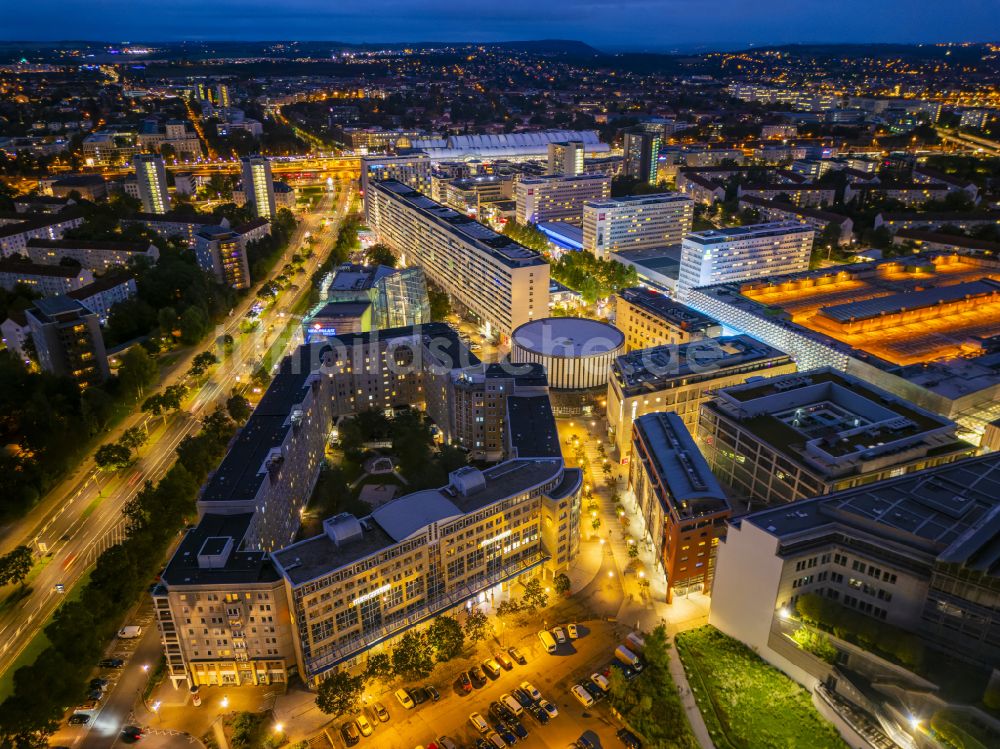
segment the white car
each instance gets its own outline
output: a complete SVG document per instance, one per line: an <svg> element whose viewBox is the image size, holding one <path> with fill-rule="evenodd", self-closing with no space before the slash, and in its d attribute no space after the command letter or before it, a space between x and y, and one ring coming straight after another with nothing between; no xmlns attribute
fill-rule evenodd
<svg viewBox="0 0 1000 749"><path fill-rule="evenodd" d="M135 625L129 625L121 628L118 633L118 638L123 639L135 639L140 637L142 633L142 627Z"/></svg>
<svg viewBox="0 0 1000 749"><path fill-rule="evenodd" d="M500 735L494 731L490 731L487 737L488 741L497 749L504 749L508 746Z"/></svg>
<svg viewBox="0 0 1000 749"><path fill-rule="evenodd" d="M508 707L515 716L520 716L523 712L523 708L520 703L509 694L505 693L500 698L500 702Z"/></svg>
<svg viewBox="0 0 1000 749"><path fill-rule="evenodd" d="M562 628L560 627L556 627L552 630L552 634L556 640L558 644L562 644L566 642L567 638Z"/></svg>
<svg viewBox="0 0 1000 749"><path fill-rule="evenodd" d="M610 688L609 680L601 673L593 673L590 677L591 682L600 688L604 692L608 692Z"/></svg>
<svg viewBox="0 0 1000 749"><path fill-rule="evenodd" d="M356 719L356 723L362 735L366 737L372 735L373 731L373 726L364 714L360 713Z"/></svg>
<svg viewBox="0 0 1000 749"><path fill-rule="evenodd" d="M594 703L594 699L582 685L576 684L570 689L573 695L581 704L585 708L592 706Z"/></svg>
<svg viewBox="0 0 1000 749"><path fill-rule="evenodd" d="M548 714L550 718L554 718L558 716L558 710L554 704L545 699L541 699L539 702L539 706Z"/></svg>
<svg viewBox="0 0 1000 749"><path fill-rule="evenodd" d="M578 631L576 623L571 623L566 625L566 632L570 640L574 640L578 638Z"/></svg>
<svg viewBox="0 0 1000 749"><path fill-rule="evenodd" d="M411 709L415 707L415 704L412 698L406 689L400 688L395 692L395 696L402 706L407 709Z"/></svg>
<svg viewBox="0 0 1000 749"><path fill-rule="evenodd" d="M532 700L537 702L542 699L542 695L540 693L533 685L526 681L524 681L518 686L523 690L528 693Z"/></svg>
<svg viewBox="0 0 1000 749"><path fill-rule="evenodd" d="M483 734L487 733L490 729L488 724L481 714L474 712L469 717L469 721L471 725Z"/></svg>

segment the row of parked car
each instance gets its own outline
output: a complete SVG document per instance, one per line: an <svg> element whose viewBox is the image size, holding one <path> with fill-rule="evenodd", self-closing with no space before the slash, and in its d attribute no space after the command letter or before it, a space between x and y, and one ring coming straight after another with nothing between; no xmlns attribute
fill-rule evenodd
<svg viewBox="0 0 1000 749"><path fill-rule="evenodd" d="M567 641L579 639L579 631L576 624L570 622L570 624L555 627L550 630L539 630L538 635L539 639L544 649L550 654L555 653L559 645L565 644Z"/></svg>
<svg viewBox="0 0 1000 749"><path fill-rule="evenodd" d="M504 749L528 737L528 730L521 721L522 717L529 716L540 726L559 715L557 707L544 698L541 694L530 682L524 681L519 686L491 703L487 712L491 721L478 712L470 713L469 722L481 735L476 739L476 749Z"/></svg>
<svg viewBox="0 0 1000 749"><path fill-rule="evenodd" d="M93 713L97 711L111 682L110 678L96 677L90 680L88 687L87 699L74 709L67 722L71 725L88 725ZM98 662L98 666L103 669L116 670L121 669L125 664L125 660L119 657L108 657Z"/></svg>
<svg viewBox="0 0 1000 749"><path fill-rule="evenodd" d="M515 663L519 665L526 665L527 661L521 652L515 647L510 647L506 652L496 651L492 657L484 660L480 666L475 666L459 675L457 684L461 692L465 694L471 693L474 688L481 688L488 683L488 678L497 679L503 670L508 671L513 670Z"/></svg>

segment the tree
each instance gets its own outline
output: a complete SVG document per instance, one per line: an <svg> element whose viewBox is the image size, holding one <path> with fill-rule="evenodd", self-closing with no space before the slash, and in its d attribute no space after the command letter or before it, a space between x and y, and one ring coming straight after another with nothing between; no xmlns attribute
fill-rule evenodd
<svg viewBox="0 0 1000 749"><path fill-rule="evenodd" d="M146 389L152 386L157 380L159 376L159 368L156 362L142 346L133 346L122 357L118 372L119 381L126 395L133 398L141 397Z"/></svg>
<svg viewBox="0 0 1000 749"><path fill-rule="evenodd" d="M529 615L534 615L537 609L546 607L548 603L548 594L543 587L539 579L535 578L525 584L522 596L522 602L524 607Z"/></svg>
<svg viewBox="0 0 1000 749"><path fill-rule="evenodd" d="M396 267L397 259L391 249L386 245L382 243L376 243L369 247L365 252L365 256L368 263L374 265L383 265L392 268Z"/></svg>
<svg viewBox="0 0 1000 749"><path fill-rule="evenodd" d="M242 424L248 419L252 412L250 402L242 395L237 393L230 397L226 402L226 409L230 417L238 424Z"/></svg>
<svg viewBox="0 0 1000 749"><path fill-rule="evenodd" d="M145 429L137 426L126 428L117 442L132 451L137 451L148 442L149 436Z"/></svg>
<svg viewBox="0 0 1000 749"><path fill-rule="evenodd" d="M553 585L555 592L559 595L566 595L570 592L571 584L570 578L564 573L560 573L555 576Z"/></svg>
<svg viewBox="0 0 1000 749"><path fill-rule="evenodd" d="M33 553L30 547L21 545L0 558L0 586L14 583L23 584L33 565Z"/></svg>
<svg viewBox="0 0 1000 749"><path fill-rule="evenodd" d="M514 617L522 611L522 607L520 603L512 599L501 601L501 603L497 606L496 612L498 617L505 621L506 621Z"/></svg>
<svg viewBox="0 0 1000 749"><path fill-rule="evenodd" d="M212 351L205 351L195 356L189 369L188 374L193 377L199 377L205 373L209 368L220 361Z"/></svg>
<svg viewBox="0 0 1000 749"><path fill-rule="evenodd" d="M119 443L108 443L99 447L95 453L94 458L96 465L103 470L107 470L116 471L125 468L131 460L132 454L129 448Z"/></svg>
<svg viewBox="0 0 1000 749"><path fill-rule="evenodd" d="M439 615L427 630L427 641L435 651L436 659L440 662L445 662L461 653L464 643L464 637L461 626L455 618L447 615Z"/></svg>
<svg viewBox="0 0 1000 749"><path fill-rule="evenodd" d="M366 681L378 679L384 681L392 677L393 673L392 659L388 653L376 653L369 656L368 661L364 675Z"/></svg>
<svg viewBox="0 0 1000 749"><path fill-rule="evenodd" d="M465 635L471 642L476 643L487 639L494 636L494 631L487 615L474 606L467 615L464 627L464 631Z"/></svg>
<svg viewBox="0 0 1000 749"><path fill-rule="evenodd" d="M643 657L652 668L662 674L669 673L669 652L670 647L669 638L665 626L661 624L654 628L652 632L644 637Z"/></svg>
<svg viewBox="0 0 1000 749"><path fill-rule="evenodd" d="M612 668L609 677L609 691L612 698L620 701L624 699L628 689L628 683L624 675L624 671L620 668Z"/></svg>
<svg viewBox="0 0 1000 749"><path fill-rule="evenodd" d="M409 679L423 678L430 674L434 665L425 633L411 630L404 634L392 652L392 663L395 672Z"/></svg>
<svg viewBox="0 0 1000 749"><path fill-rule="evenodd" d="M364 685L364 679L360 676L353 676L346 672L341 671L333 674L320 683L315 701L320 710L324 713L337 717L356 710L360 701Z"/></svg>
<svg viewBox="0 0 1000 749"><path fill-rule="evenodd" d="M208 320L204 310L199 306L191 305L181 314L179 322L181 330L181 341L186 345L193 345L202 339L208 330Z"/></svg>
<svg viewBox="0 0 1000 749"><path fill-rule="evenodd" d="M157 314L157 322L161 336L166 336L173 337L178 321L178 314L174 307L167 306L160 308Z"/></svg>

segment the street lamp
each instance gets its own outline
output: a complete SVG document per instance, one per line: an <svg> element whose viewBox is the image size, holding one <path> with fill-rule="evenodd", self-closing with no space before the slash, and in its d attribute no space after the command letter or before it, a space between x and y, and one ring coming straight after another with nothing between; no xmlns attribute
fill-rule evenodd
<svg viewBox="0 0 1000 749"><path fill-rule="evenodd" d="M223 697L220 704L221 704L222 709L227 709L229 705L229 703L228 696L223 696Z"/></svg>
<svg viewBox="0 0 1000 749"><path fill-rule="evenodd" d="M148 673L149 669L149 665L147 664L143 664L141 667L143 672L146 673Z"/></svg>
<svg viewBox="0 0 1000 749"><path fill-rule="evenodd" d="M274 725L274 733L279 734L283 733L283 724L279 722Z"/></svg>

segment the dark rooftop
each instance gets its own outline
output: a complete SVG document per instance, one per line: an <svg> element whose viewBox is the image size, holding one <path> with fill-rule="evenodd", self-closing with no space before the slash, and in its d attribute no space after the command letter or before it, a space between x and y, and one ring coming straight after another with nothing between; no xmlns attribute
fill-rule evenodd
<svg viewBox="0 0 1000 749"><path fill-rule="evenodd" d="M640 307L660 318L684 330L691 331L704 331L708 328L715 327L721 327L716 320L670 298L664 295L643 287L636 287L621 290L618 295L627 301Z"/></svg>
<svg viewBox="0 0 1000 749"><path fill-rule="evenodd" d="M187 532L178 549L172 556L162 576L162 580L169 586L200 585L220 585L277 582L281 578L267 553L259 551L241 551L240 547L254 518L253 513L226 515L208 513L203 515L197 526ZM199 565L199 555L223 553L226 539L233 539L233 547L224 563L220 566L207 567Z"/></svg>
<svg viewBox="0 0 1000 749"><path fill-rule="evenodd" d="M507 413L507 430L510 436L510 443L514 447L519 458L558 458L562 456L559 438L550 401L547 395L535 396L508 396L506 401Z"/></svg>

